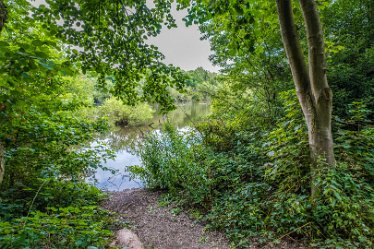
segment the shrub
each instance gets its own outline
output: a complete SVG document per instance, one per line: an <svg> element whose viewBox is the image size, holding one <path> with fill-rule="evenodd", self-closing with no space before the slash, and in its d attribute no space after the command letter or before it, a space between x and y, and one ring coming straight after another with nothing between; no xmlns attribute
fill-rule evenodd
<svg viewBox="0 0 374 249"><path fill-rule="evenodd" d="M211 181L209 177L209 170L204 160L207 160L207 152L203 150L198 144L200 140L199 135L192 131L185 133L179 132L167 123L161 133L153 133L148 135L143 142L139 151L143 163L143 167L132 167L131 172L139 176L144 182L147 188L156 189L167 189L172 193L181 195L183 199L194 204L202 204L207 201L210 195L210 185Z"/></svg>
<svg viewBox="0 0 374 249"><path fill-rule="evenodd" d="M123 126L138 126L146 124L151 121L153 117L154 111L148 104L144 103L137 104L136 106L128 106L124 104L119 100L113 97L111 97L105 101L103 105L99 107L99 115L103 117L107 117L112 123L117 124Z"/></svg>

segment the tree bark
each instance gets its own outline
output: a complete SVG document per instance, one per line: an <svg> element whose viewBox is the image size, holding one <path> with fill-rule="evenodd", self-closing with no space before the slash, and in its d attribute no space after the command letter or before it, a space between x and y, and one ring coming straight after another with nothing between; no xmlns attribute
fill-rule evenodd
<svg viewBox="0 0 374 249"><path fill-rule="evenodd" d="M311 88L314 98L316 112L315 125L311 131L310 143L313 158L321 156L325 157L327 163L331 165L335 165L335 161L333 149L333 142L331 126L332 108L332 92L328 84L326 73L326 65L322 27L319 16L315 0L300 0L300 2L304 18L308 40L308 49L309 71Z"/></svg>
<svg viewBox="0 0 374 249"><path fill-rule="evenodd" d="M312 162L317 162L320 157L329 165L334 165L335 163L333 148L333 141L331 127L332 99L332 93L327 81L326 72L326 65L322 29L319 16L316 5L315 0L300 0L302 10L308 39L308 68L306 65L304 57L296 31L295 24L293 18L291 0L277 0L277 8L283 43L288 59L292 73L297 95L304 114L308 129L309 144ZM315 167L318 164L314 163Z"/></svg>

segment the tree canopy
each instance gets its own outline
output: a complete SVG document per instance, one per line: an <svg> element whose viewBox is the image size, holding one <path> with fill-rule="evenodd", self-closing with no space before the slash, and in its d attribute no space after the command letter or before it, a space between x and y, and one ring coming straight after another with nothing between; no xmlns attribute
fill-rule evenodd
<svg viewBox="0 0 374 249"><path fill-rule="evenodd" d="M168 87L181 88L184 82L183 75L179 69L170 65L166 65L162 62L163 56L156 47L147 43L147 39L160 33L163 24L170 28L175 27L175 22L170 13L171 1L153 1L153 5L143 1L81 1L65 0L63 1L49 1L32 9L34 18L40 21L47 28L51 35L58 37L65 45L67 55L75 61L79 62L82 67L83 72L90 71L97 72L100 86L105 87L105 81L109 79L114 81L113 93L126 103L133 104L140 100L160 103L165 109L169 109L173 106L171 97L167 91ZM27 5L26 0L22 3Z"/></svg>

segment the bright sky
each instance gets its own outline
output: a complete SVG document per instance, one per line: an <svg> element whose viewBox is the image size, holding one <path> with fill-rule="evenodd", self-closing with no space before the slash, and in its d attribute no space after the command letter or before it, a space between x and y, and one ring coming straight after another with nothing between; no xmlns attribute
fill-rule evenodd
<svg viewBox="0 0 374 249"><path fill-rule="evenodd" d="M187 10L180 11L176 11L175 4L172 13L176 21L178 27L170 30L164 27L160 35L154 38L150 39L150 43L155 44L165 56L165 62L178 66L185 70L193 70L200 66L209 71L214 72L218 72L219 68L212 65L208 58L211 53L209 41L205 40L200 40L201 35L197 25L186 27L182 19L187 15Z"/></svg>

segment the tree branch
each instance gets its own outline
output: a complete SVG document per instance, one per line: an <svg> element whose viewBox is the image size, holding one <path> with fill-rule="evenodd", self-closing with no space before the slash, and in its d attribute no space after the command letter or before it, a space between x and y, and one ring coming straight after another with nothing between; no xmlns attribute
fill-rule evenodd
<svg viewBox="0 0 374 249"><path fill-rule="evenodd" d="M326 63L324 51L323 33L322 31L320 19L315 0L300 0L301 10L302 8L303 16L305 21L306 31L308 39L308 50L309 74L311 85L311 89L313 93L316 103L319 103L321 97L329 99L331 98L330 94L327 94L329 87L327 82L326 71Z"/></svg>
<svg viewBox="0 0 374 249"><path fill-rule="evenodd" d="M293 17L291 2L290 0L277 0L277 7L279 20L281 31L282 38L284 46L288 59L296 88L298 94L304 94L310 90L310 82L308 72L304 58L299 41L297 37L296 29Z"/></svg>

